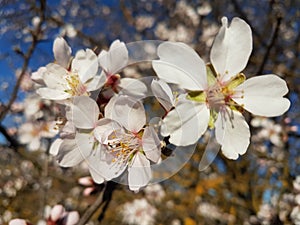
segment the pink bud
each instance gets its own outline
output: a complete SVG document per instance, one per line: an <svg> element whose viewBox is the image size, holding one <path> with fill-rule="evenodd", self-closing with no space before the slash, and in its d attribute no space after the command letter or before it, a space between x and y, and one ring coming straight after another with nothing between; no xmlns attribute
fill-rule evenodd
<svg viewBox="0 0 300 225"><path fill-rule="evenodd" d="M27 225L27 222L23 219L16 218L16 219L11 220L9 223L9 225Z"/></svg>
<svg viewBox="0 0 300 225"><path fill-rule="evenodd" d="M92 186L94 184L92 178L89 176L85 176L87 177L82 177L78 179L78 183L84 186Z"/></svg>
<svg viewBox="0 0 300 225"><path fill-rule="evenodd" d="M76 211L72 211L70 212L69 212L66 218L66 222L65 225L73 225L77 224L77 223L79 220L79 213Z"/></svg>
<svg viewBox="0 0 300 225"><path fill-rule="evenodd" d="M64 212L64 207L61 205L55 205L52 209L50 215L50 219L55 222L56 221L61 218Z"/></svg>
<svg viewBox="0 0 300 225"><path fill-rule="evenodd" d="M88 196L92 194L91 193L96 189L93 187L88 187L84 189L83 194L84 196Z"/></svg>

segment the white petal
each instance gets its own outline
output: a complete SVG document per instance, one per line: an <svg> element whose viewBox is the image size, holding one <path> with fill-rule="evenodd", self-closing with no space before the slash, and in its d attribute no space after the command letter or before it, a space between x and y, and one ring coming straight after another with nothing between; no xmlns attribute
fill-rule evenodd
<svg viewBox="0 0 300 225"><path fill-rule="evenodd" d="M132 160L133 164L128 167L128 181L130 190L137 192L138 192L140 188L146 186L152 178L152 174L149 160L142 153L138 152L138 154L137 152Z"/></svg>
<svg viewBox="0 0 300 225"><path fill-rule="evenodd" d="M65 210L63 206L61 205L56 205L51 209L50 218L51 220L56 222L56 221L62 217Z"/></svg>
<svg viewBox="0 0 300 225"><path fill-rule="evenodd" d="M35 92L38 94L43 98L53 100L64 100L70 98L71 96L70 94L65 92L61 90L59 90L48 88L40 88Z"/></svg>
<svg viewBox="0 0 300 225"><path fill-rule="evenodd" d="M246 22L238 18L234 18L228 28L228 22L226 17L222 17L222 26L219 31L215 39L211 50L210 59L217 73L221 74L221 80L226 81L240 72L246 67L248 60L252 50L252 35L250 26Z"/></svg>
<svg viewBox="0 0 300 225"><path fill-rule="evenodd" d="M45 73L46 73L47 69L46 67L40 67L37 71L32 73L31 75L31 79L37 83L43 85L45 85L43 78Z"/></svg>
<svg viewBox="0 0 300 225"><path fill-rule="evenodd" d="M165 43L160 44L158 48L157 53L161 60L156 60L152 61L152 65L158 77L163 80L169 83L173 83L177 84L182 88L190 90L203 90L207 86L206 69L204 62L193 49L186 45L182 43L163 42Z"/></svg>
<svg viewBox="0 0 300 225"><path fill-rule="evenodd" d="M80 217L78 212L76 211L72 211L68 213L66 218L65 225L73 225L77 224L78 220L79 222Z"/></svg>
<svg viewBox="0 0 300 225"><path fill-rule="evenodd" d="M103 87L106 82L106 77L104 73L100 73L102 74L98 76L98 75L93 78L89 83L88 81L87 87L87 91L93 91L98 90Z"/></svg>
<svg viewBox="0 0 300 225"><path fill-rule="evenodd" d="M106 108L108 107L107 111L105 111L105 117L107 117L111 119L116 121L128 130L136 133L140 131L145 124L146 123L146 119L145 110L143 104L139 101L137 100L124 95L120 95L122 96L117 96L111 101L107 104Z"/></svg>
<svg viewBox="0 0 300 225"><path fill-rule="evenodd" d="M123 173L127 166L127 161L124 160L115 162L113 161L114 157L109 153L105 151L107 151L104 147L96 149L96 150L89 156L87 160L89 168L89 169L94 180L97 179L97 180L101 179L101 177L105 179L106 180L110 180L119 176Z"/></svg>
<svg viewBox="0 0 300 225"><path fill-rule="evenodd" d="M62 37L59 37L55 39L53 46L53 50L54 56L56 60L56 62L60 65L65 68L69 68L68 67L71 57L72 50L71 49L67 43Z"/></svg>
<svg viewBox="0 0 300 225"><path fill-rule="evenodd" d="M208 125L209 117L209 111L205 104L197 104L187 100L181 100L176 105L175 109L171 110L163 120L163 123L161 127L161 134L164 136L170 136L169 142L173 144L179 146L185 146L193 144L197 142L198 140L206 130Z"/></svg>
<svg viewBox="0 0 300 225"><path fill-rule="evenodd" d="M38 150L41 146L41 142L40 137L34 137L31 141L30 143L29 141L28 148L30 151L34 151Z"/></svg>
<svg viewBox="0 0 300 225"><path fill-rule="evenodd" d="M120 42L119 40L115 40L111 45L109 50L108 52L104 50L100 52L98 58L100 66L110 75L112 75L116 73L127 65L128 61L128 51L124 42Z"/></svg>
<svg viewBox="0 0 300 225"><path fill-rule="evenodd" d="M99 108L97 104L94 100L89 97L85 96L81 96L73 98L73 105L72 105L68 116L69 120L71 120L77 128L86 129L90 129L94 128L98 120L99 112L100 114Z"/></svg>
<svg viewBox="0 0 300 225"><path fill-rule="evenodd" d="M263 116L269 116L269 117L281 115L289 109L290 105L290 101L286 98L281 97L288 93L288 89L285 81L277 76L275 75L263 75L261 76L254 77L247 80L235 89L236 94L233 96L233 100L239 104L243 106L243 108L256 115ZM242 94L245 97L241 97Z"/></svg>
<svg viewBox="0 0 300 225"><path fill-rule="evenodd" d="M142 98L146 95L147 91L147 89L146 85L142 82L136 79L130 78L123 78L121 79L120 80L120 84L118 85L121 89L120 94L128 95L129 96L138 98Z"/></svg>
<svg viewBox="0 0 300 225"><path fill-rule="evenodd" d="M95 53L90 49L86 49L86 51L82 50L81 50L77 52L75 57L72 62L72 71L74 71L78 72L78 74L82 83L84 83L95 76L98 70L98 59Z"/></svg>
<svg viewBox="0 0 300 225"><path fill-rule="evenodd" d="M145 153L147 158L156 163L159 161L161 154L161 144L157 134L153 127L146 127L144 131L142 139L142 143L143 149Z"/></svg>
<svg viewBox="0 0 300 225"><path fill-rule="evenodd" d="M59 163L60 166L65 167L72 167L77 165L84 160L84 159L79 150L78 147L77 143L75 139L64 139L60 146L59 151L57 155L57 159Z"/></svg>
<svg viewBox="0 0 300 225"><path fill-rule="evenodd" d="M164 108L167 112L171 110L175 103L174 97L171 89L168 85L167 83L162 80L153 80L151 84L151 88L154 95L159 102Z"/></svg>
<svg viewBox="0 0 300 225"><path fill-rule="evenodd" d="M63 139L58 138L53 142L52 142L49 152L51 155L56 156L58 154L61 143L62 145Z"/></svg>
<svg viewBox="0 0 300 225"><path fill-rule="evenodd" d="M65 90L68 84L65 78L67 72L64 68L59 65L51 63L46 66L46 70L43 77L45 83L47 87L55 89L64 90Z"/></svg>
<svg viewBox="0 0 300 225"><path fill-rule="evenodd" d="M232 159L237 159L239 155L244 154L247 150L248 146L250 142L250 134L249 127L241 113L236 111L232 111L233 115L234 116L232 120L227 117L225 119L219 114L217 119L215 123L216 130L215 132L218 143L222 145L221 151L227 158ZM230 110L229 108L226 110Z"/></svg>
<svg viewBox="0 0 300 225"><path fill-rule="evenodd" d="M102 118L104 119L100 119L97 123L97 127L94 130L94 135L97 140L102 144L107 144L107 142L108 136L109 136L114 132L123 128L116 122L112 120L107 118Z"/></svg>
<svg viewBox="0 0 300 225"><path fill-rule="evenodd" d="M60 133L60 137L63 138L71 138L75 137L76 128L72 122L71 121L67 121L64 127L63 128Z"/></svg>
<svg viewBox="0 0 300 225"><path fill-rule="evenodd" d="M26 220L17 218L15 219L13 219L9 221L8 225L27 225L27 224Z"/></svg>

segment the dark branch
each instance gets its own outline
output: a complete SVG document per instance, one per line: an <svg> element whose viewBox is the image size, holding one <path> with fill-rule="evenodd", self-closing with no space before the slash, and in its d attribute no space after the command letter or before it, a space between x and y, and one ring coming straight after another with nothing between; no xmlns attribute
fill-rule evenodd
<svg viewBox="0 0 300 225"><path fill-rule="evenodd" d="M25 75L28 68L29 62L39 40L40 36L42 32L42 25L45 19L46 0L40 0L40 8L39 12L40 20L37 26L36 25L36 29L31 32L32 36L32 42L29 48L26 53L16 52L23 56L24 60L20 76L19 76L17 81L14 87L10 98L7 104L3 108L3 109L0 113L0 122L5 118L15 100L16 100L19 89L24 76Z"/></svg>
<svg viewBox="0 0 300 225"><path fill-rule="evenodd" d="M252 25L251 21L249 20L247 16L241 8L237 1L235 0L231 0L232 3L237 13L244 19L246 23L248 23L251 28L251 29L253 33L258 39L261 44L265 47L268 45L265 43L263 38L262 37L256 30Z"/></svg>
<svg viewBox="0 0 300 225"><path fill-rule="evenodd" d="M272 36L268 45L265 53L261 64L256 74L262 74L263 71L266 63L267 63L268 58L270 54L270 52L275 43L276 39L277 39L280 28L281 20L282 22L282 17L280 16L277 17L274 33L273 31Z"/></svg>
<svg viewBox="0 0 300 225"><path fill-rule="evenodd" d="M8 134L6 128L2 125L0 123L0 131L9 143L9 147L16 149L19 145L20 144L16 141L18 140L16 140Z"/></svg>
<svg viewBox="0 0 300 225"><path fill-rule="evenodd" d="M98 219L99 223L104 217L105 213L112 198L112 194L115 189L117 185L117 184L111 181L108 181L103 188L103 189L95 201L84 213L77 224L78 225L82 225L86 224L98 209L104 204L100 215Z"/></svg>

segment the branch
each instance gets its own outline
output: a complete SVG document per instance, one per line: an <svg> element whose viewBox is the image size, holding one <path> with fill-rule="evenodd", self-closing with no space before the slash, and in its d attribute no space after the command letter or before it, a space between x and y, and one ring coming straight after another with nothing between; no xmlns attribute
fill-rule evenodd
<svg viewBox="0 0 300 225"><path fill-rule="evenodd" d="M249 20L247 16L241 8L236 0L231 0L232 3L234 7L238 14L240 14L240 15L251 28L252 31L254 35L256 35L260 43L265 47L268 45L263 41L264 39L262 37L256 30L252 25L250 20Z"/></svg>
<svg viewBox="0 0 300 225"><path fill-rule="evenodd" d="M105 203L104 207L103 207L100 215L98 219L99 223L102 220L109 204L110 200L111 200L113 191L114 191L117 184L111 181L108 181L105 185L103 189L95 201L84 213L77 224L78 225L85 225L99 208L101 207L101 205Z"/></svg>
<svg viewBox="0 0 300 225"><path fill-rule="evenodd" d="M21 73L17 80L16 84L13 89L11 96L7 104L3 108L3 109L0 113L0 122L4 119L17 97L18 91L20 87L23 78L25 74L29 64L30 59L38 43L40 35L42 31L42 25L45 19L46 0L40 0L40 6L39 11L40 15L40 20L36 27L36 29L31 32L32 36L32 42L29 48L26 53L21 53L24 59L24 62L22 68Z"/></svg>
<svg viewBox="0 0 300 225"><path fill-rule="evenodd" d="M90 36L87 35L80 30L79 29L75 29L78 37L82 38L82 39L86 40L92 45L93 45L99 49L102 49L103 45L102 41L103 42L105 41L101 40L99 41L95 39ZM65 25L65 23L61 20L57 18L53 17L48 17L47 20L48 20L55 23L57 26L61 27Z"/></svg>
<svg viewBox="0 0 300 225"><path fill-rule="evenodd" d="M280 28L281 23L282 19L282 17L280 16L278 16L276 22L275 29L273 33L270 41L268 45L264 56L261 64L256 74L261 74L263 72L265 65L267 62L268 58L270 54L270 52L275 43L276 39L277 39Z"/></svg>
<svg viewBox="0 0 300 225"><path fill-rule="evenodd" d="M77 225L85 225L93 215L99 208L103 203L104 198L103 198L105 190L107 186L106 185L99 195L93 204L85 211L83 215L78 222Z"/></svg>
<svg viewBox="0 0 300 225"><path fill-rule="evenodd" d="M16 140L8 134L6 129L1 123L0 125L0 133L4 134L3 135L10 144L9 143L9 147L16 149L19 145L20 144L16 141L18 140Z"/></svg>

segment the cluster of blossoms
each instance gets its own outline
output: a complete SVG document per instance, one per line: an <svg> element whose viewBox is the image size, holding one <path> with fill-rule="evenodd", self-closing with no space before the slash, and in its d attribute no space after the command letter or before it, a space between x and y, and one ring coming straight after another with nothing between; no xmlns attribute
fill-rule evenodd
<svg viewBox="0 0 300 225"><path fill-rule="evenodd" d="M40 225L76 225L79 220L79 213L76 211L69 211L71 212L66 211L64 207L61 205L56 205L51 208L50 206L46 208L45 213L45 220L41 220L37 223ZM9 222L9 225L31 225L31 223L23 219L14 219Z"/></svg>
<svg viewBox="0 0 300 225"><path fill-rule="evenodd" d="M43 85L36 91L42 98L55 101L63 106L64 117L57 124L60 130L59 138L54 141L49 152L55 155L60 165L64 167L69 167L77 165L83 161L87 162L93 180L97 183L118 179L118 181L129 185L130 190L138 191L149 183L153 177L152 166L158 165L163 161L162 148L164 139L176 146L189 146L195 144L208 129L215 129L216 140L221 146L222 153L229 159L236 159L241 155L245 153L249 145L250 135L249 127L242 113L244 109L256 115L272 117L281 115L288 110L290 104L289 100L283 97L288 91L286 82L277 76L272 74L254 77L247 80L241 71L245 68L252 50L252 36L250 27L242 19L234 18L229 26L227 18L223 18L221 27L215 39L211 50L210 59L211 63L205 64L195 51L185 44L176 42L161 42L157 47L156 52L159 59L152 59L152 66L157 75L149 84L133 78L122 78L118 73L130 63L129 55L130 51L124 43L117 40L112 43L108 51L102 50L98 56L91 49L79 50L73 58L71 49L63 38L58 38L54 41L53 50L55 58L55 62L41 68L34 75L34 80ZM142 100L146 97L150 90L165 111L164 115L155 126L147 120L144 104ZM177 92L173 92L172 86L177 86Z"/></svg>

